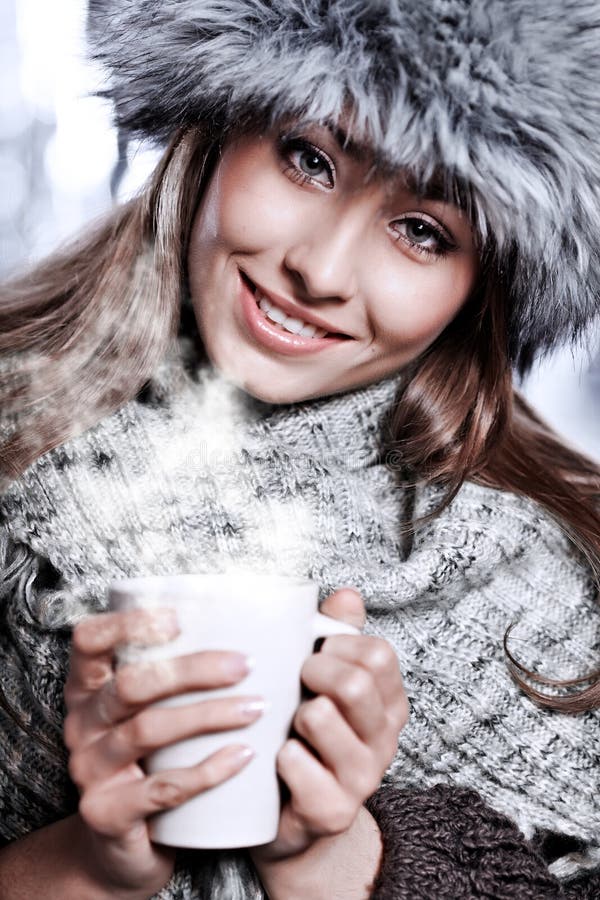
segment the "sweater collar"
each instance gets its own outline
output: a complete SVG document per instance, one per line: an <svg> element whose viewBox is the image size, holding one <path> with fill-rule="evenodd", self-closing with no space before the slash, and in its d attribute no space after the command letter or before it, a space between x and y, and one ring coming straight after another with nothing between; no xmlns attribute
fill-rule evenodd
<svg viewBox="0 0 600 900"><path fill-rule="evenodd" d="M294 403L270 404L255 398L234 384L205 358L199 358L195 345L180 337L173 355L167 358L152 382L152 391L167 405L174 403L178 406L180 415L201 416L205 421L212 422L215 447L260 453L260 445L276 443L282 454L311 460L317 463L356 470L381 461L391 441L390 418L405 380L404 372L397 372L364 386L314 399Z"/></svg>

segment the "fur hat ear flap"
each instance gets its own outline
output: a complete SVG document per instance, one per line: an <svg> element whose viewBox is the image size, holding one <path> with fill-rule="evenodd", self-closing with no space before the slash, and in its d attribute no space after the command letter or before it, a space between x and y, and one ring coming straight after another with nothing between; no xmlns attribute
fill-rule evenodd
<svg viewBox="0 0 600 900"><path fill-rule="evenodd" d="M468 187L475 221L491 235L510 284L511 303L509 344L512 360L523 370L535 353L582 334L599 315L600 261L597 234L600 217L600 4L595 0L377 0L363 3L342 0L89 0L88 35L92 55L106 67L110 83L103 93L114 101L116 119L122 129L163 142L175 128L210 120L220 130L299 115L322 121L337 121L350 104L354 135L367 141L384 164L406 168L422 180L439 173Z"/></svg>

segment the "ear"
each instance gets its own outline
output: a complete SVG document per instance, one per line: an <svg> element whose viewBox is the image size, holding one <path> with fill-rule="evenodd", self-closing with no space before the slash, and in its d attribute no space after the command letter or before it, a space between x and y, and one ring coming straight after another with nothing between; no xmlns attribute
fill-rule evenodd
<svg viewBox="0 0 600 900"><path fill-rule="evenodd" d="M337 590L323 601L320 607L320 611L324 614L329 616L346 622L362 630L365 623L366 617L364 602L359 592L352 588L345 587Z"/></svg>

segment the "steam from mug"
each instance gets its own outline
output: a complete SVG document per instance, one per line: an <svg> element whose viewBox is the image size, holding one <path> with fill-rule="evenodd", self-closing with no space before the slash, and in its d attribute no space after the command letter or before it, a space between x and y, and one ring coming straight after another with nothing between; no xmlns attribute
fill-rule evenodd
<svg viewBox="0 0 600 900"><path fill-rule="evenodd" d="M250 744L256 754L247 766L229 780L150 820L151 839L166 845L191 848L218 849L253 846L273 841L278 829L280 802L275 759L288 734L301 694L300 671L317 638L335 634L359 634L356 628L318 612L318 584L286 576L237 573L208 575L200 574L151 577L114 582L109 589L110 609L175 607L181 631L177 639L154 648L124 647L119 654L119 662L159 660L204 650L234 650L254 658L254 667L245 679L233 686L217 690L187 693L159 702L161 706L183 705L227 695L259 695L267 701L267 710L257 721L243 728L188 738L155 752L144 760L147 773L194 765L226 745L237 743Z"/></svg>

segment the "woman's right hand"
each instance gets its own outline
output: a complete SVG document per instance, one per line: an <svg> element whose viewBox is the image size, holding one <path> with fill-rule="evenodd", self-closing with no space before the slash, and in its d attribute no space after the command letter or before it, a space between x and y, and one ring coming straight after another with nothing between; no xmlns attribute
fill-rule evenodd
<svg viewBox="0 0 600 900"><path fill-rule="evenodd" d="M149 708L156 700L191 691L220 688L238 683L248 672L247 660L239 652L207 651L151 663L128 664L114 669L114 650L120 645L131 643L150 645L172 640L178 633L174 610L137 610L103 613L85 619L74 628L69 676L65 686L66 715L64 730L65 743L70 753L69 773L80 792L79 814L84 826L89 853L90 878L112 896L148 898L168 882L174 868L175 850L150 842L146 817L173 807L235 775L251 758L251 750L243 744L231 744L194 766L146 775L139 763L140 759L156 749L194 735L242 727L259 718L261 698L238 696L208 700L175 708Z"/></svg>

